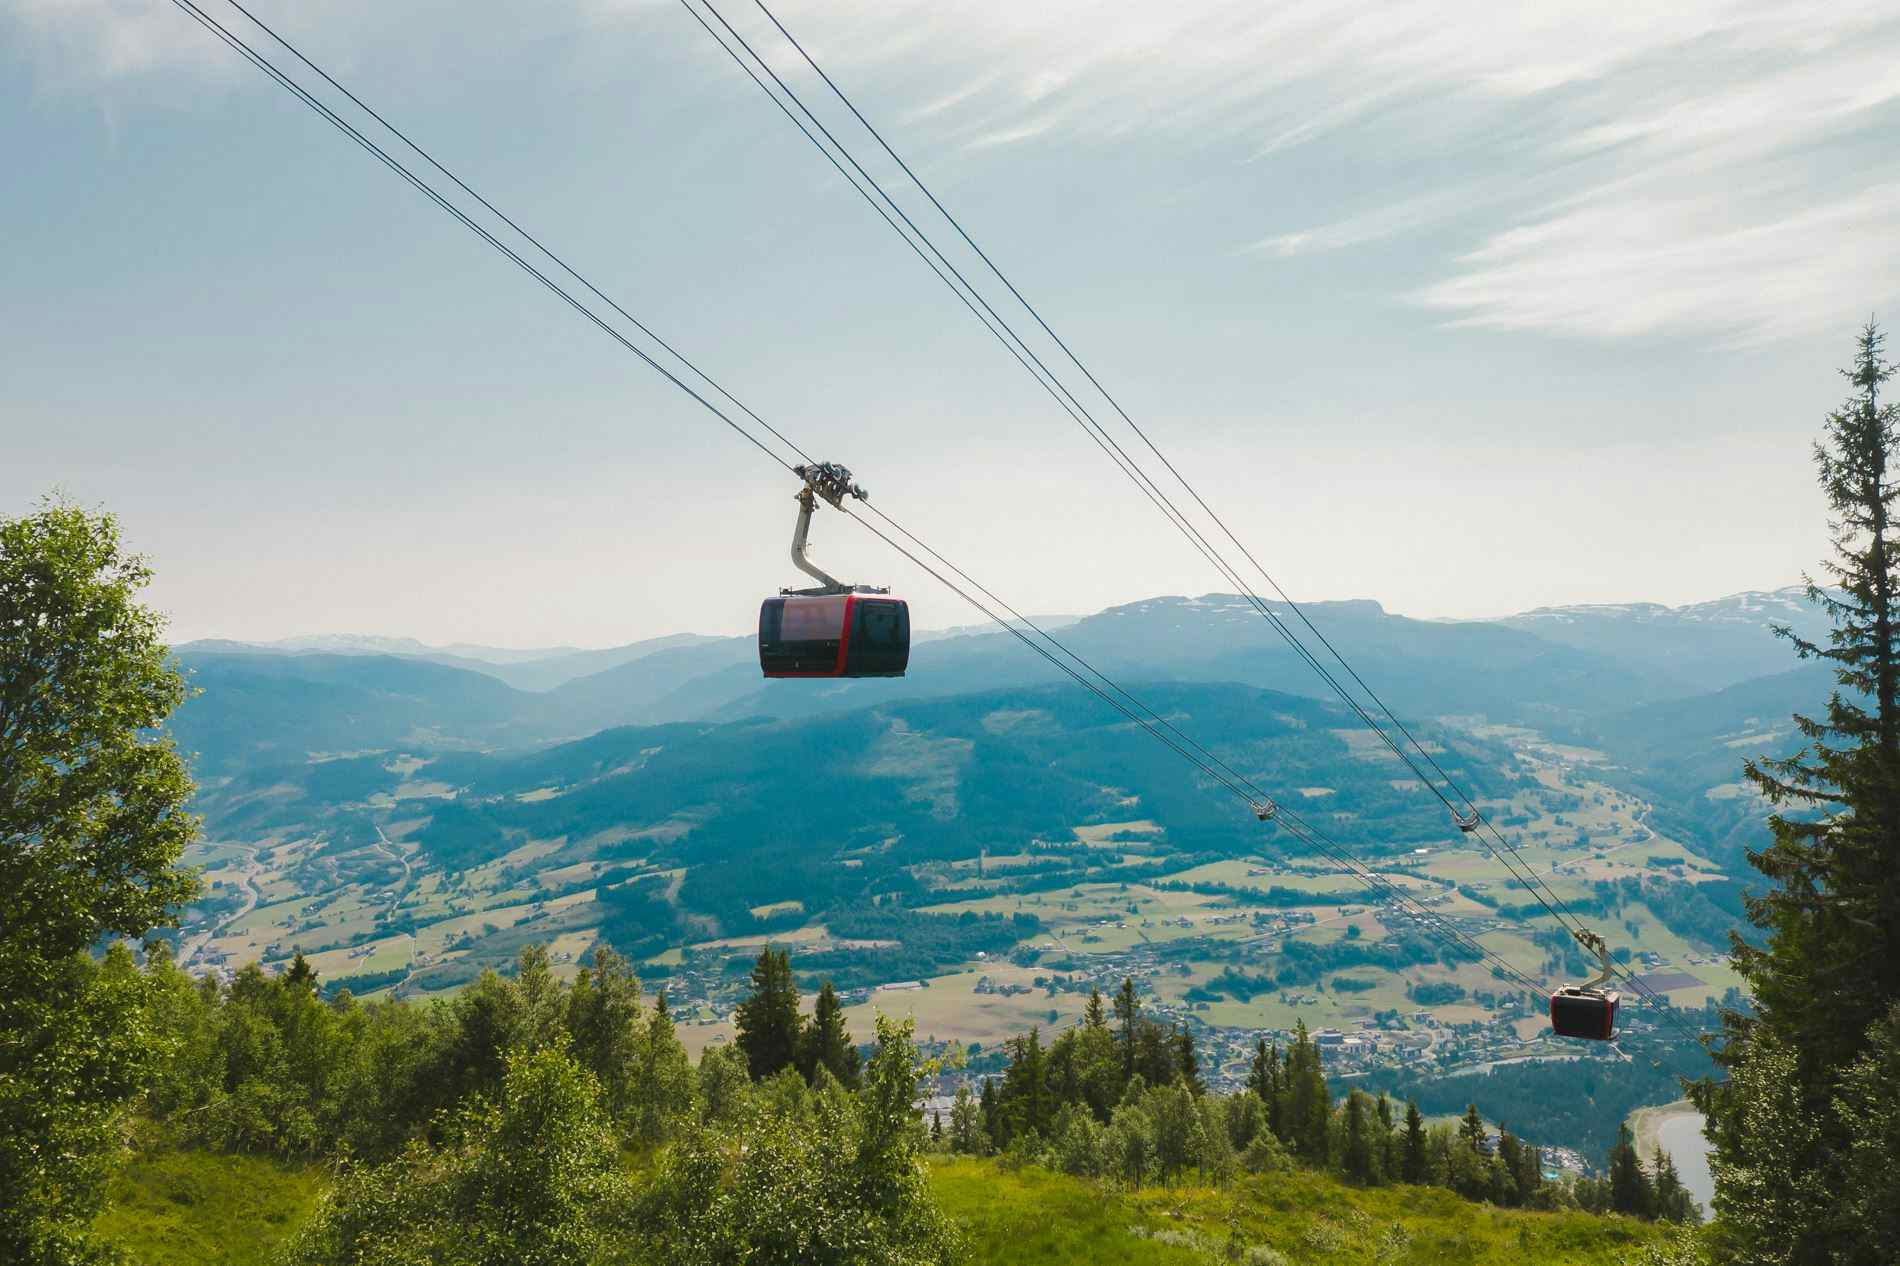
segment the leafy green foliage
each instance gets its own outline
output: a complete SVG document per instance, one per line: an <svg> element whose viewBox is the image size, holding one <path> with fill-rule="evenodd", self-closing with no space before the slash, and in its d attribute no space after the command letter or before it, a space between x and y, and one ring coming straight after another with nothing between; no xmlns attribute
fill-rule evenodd
<svg viewBox="0 0 1900 1266"><path fill-rule="evenodd" d="M928 1266L957 1260L958 1237L931 1197L920 1158L924 1129L914 1107L920 1071L910 1023L879 1018L876 1045L856 1097L832 1085L792 1098L759 1097L740 1129L707 1128L693 1132L667 1153L635 1216L642 1260L700 1266L743 1261L769 1266Z"/></svg>
<svg viewBox="0 0 1900 1266"><path fill-rule="evenodd" d="M424 1263L459 1266L506 1262L523 1266L586 1266L624 1260L615 1221L632 1197L632 1183L620 1164L611 1123L601 1106L598 1083L557 1046L510 1054L496 1100L470 1099L444 1124L445 1141L434 1147L415 1142L386 1163L342 1166L311 1222L300 1230L283 1257L288 1266L407 1266Z"/></svg>
<svg viewBox="0 0 1900 1266"><path fill-rule="evenodd" d="M158 1045L143 1023L145 983L122 950L101 967L87 960L86 951L105 935L142 937L192 896L196 880L175 864L198 824L184 809L193 789L185 766L159 729L186 694L185 682L167 661L160 616L136 600L151 574L142 560L124 551L115 519L51 501L33 515L0 521L0 1259L52 1264L95 1257L88 1226L101 1201L117 1110L150 1076Z"/></svg>

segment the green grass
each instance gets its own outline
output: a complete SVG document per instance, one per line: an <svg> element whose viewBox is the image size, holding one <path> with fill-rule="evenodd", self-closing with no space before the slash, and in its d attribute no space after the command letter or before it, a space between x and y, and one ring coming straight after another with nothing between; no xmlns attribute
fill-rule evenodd
<svg viewBox="0 0 1900 1266"><path fill-rule="evenodd" d="M112 1182L107 1208L97 1224L102 1237L124 1249L129 1260L143 1266L265 1266L275 1248L311 1211L323 1185L323 1170L314 1166L284 1164L256 1158L197 1151L162 1151L135 1156Z"/></svg>
<svg viewBox="0 0 1900 1266"><path fill-rule="evenodd" d="M1508 1210L1466 1202L1444 1190L1408 1187L1357 1189L1324 1175L1301 1171L1244 1178L1228 1191L1191 1186L1120 1194L1034 1168L1008 1174L993 1162L958 1159L933 1163L932 1186L947 1211L964 1226L974 1262L1003 1266L1067 1266L1084 1263L1207 1263L1236 1226L1245 1245L1266 1247L1303 1266L1379 1263L1383 1266L1424 1266L1428 1263L1537 1263L1541 1266L1612 1266L1658 1236L1655 1228L1626 1218Z"/></svg>
<svg viewBox="0 0 1900 1266"><path fill-rule="evenodd" d="M1405 1187L1358 1189L1325 1175L1299 1171L1243 1178L1227 1191L1191 1186L1121 1193L1032 1167L1009 1173L993 1161L939 1159L930 1163L930 1185L946 1212L964 1229L971 1264L1003 1266L1075 1266L1122 1263L1204 1266L1237 1226L1245 1245L1266 1247L1303 1266L1470 1264L1535 1262L1542 1266L1611 1266L1657 1235L1655 1228L1623 1218L1504 1210L1468 1203L1443 1190ZM265 1266L277 1245L311 1212L324 1184L322 1168L198 1151L159 1151L136 1156L115 1181L98 1229L140 1266Z"/></svg>

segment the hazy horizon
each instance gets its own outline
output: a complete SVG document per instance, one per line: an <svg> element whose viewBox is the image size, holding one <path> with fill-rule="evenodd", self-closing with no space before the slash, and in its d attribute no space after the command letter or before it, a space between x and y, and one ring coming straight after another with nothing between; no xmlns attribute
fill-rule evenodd
<svg viewBox="0 0 1900 1266"><path fill-rule="evenodd" d="M1882 173L1900 124L1900 23L1886 7L1705 5L1639 14L1574 3L1501 13L1472 6L1396 6L1374 24L1343 4L1276 13L1230 0L1201 0L1161 12L1095 5L787 4L780 13L1295 599L1376 598L1418 618L1479 618L1555 604L1703 600L1811 569L1828 547L1809 454L1862 321L1900 309L1900 186ZM788 583L793 481L456 227L162 0L0 0L0 139L16 160L1 217L2 514L55 489L119 513L182 640L392 629L432 644L611 646L689 628L746 630L761 597ZM811 452L850 464L884 508L1020 609L1088 611L1151 595L1224 587L676 6L618 1L296 5L266 0L257 11ZM846 579L899 586L927 628L979 618L873 539L821 515L813 554ZM873 146L773 40L771 57L867 160ZM755 9L727 6L727 17L761 42L771 30Z"/></svg>
<svg viewBox="0 0 1900 1266"><path fill-rule="evenodd" d="M413 642L430 651L487 650L520 653L543 651L553 654L608 650L628 644L675 636L732 637L752 635L756 626L750 623L743 627L726 630L682 628L617 643L594 645L566 644L513 644L470 642L433 643L400 631L377 632L360 629L292 632L272 637L242 638L211 632L189 637L178 636L174 625L172 645L222 641L265 647L324 641L364 641ZM1302 606L1317 607L1327 603L1376 602L1388 615L1433 621L1480 622L1503 620L1539 611L1586 607L1608 608L1653 605L1676 609L1721 601L1751 593L1777 593L1802 587L1800 581L1784 585L1755 587L1677 603L1656 603L1644 598L1604 603L1552 603L1536 608L1463 617L1425 617L1394 609L1375 597L1363 596L1302 602ZM997 631L993 622L981 624L965 621L938 626L916 625L915 632L921 635ZM1098 610L1169 598L1240 597L1220 590L1197 594L1152 594L1133 597ZM1050 621L1075 621L1097 613L1089 612L1029 613L1029 618L1045 628ZM1266 594L1268 602L1278 604L1278 599Z"/></svg>

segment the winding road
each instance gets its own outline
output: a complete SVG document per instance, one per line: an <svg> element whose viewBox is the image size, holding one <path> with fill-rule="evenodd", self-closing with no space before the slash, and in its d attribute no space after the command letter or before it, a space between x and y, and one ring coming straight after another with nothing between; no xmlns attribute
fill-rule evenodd
<svg viewBox="0 0 1900 1266"><path fill-rule="evenodd" d="M243 919L257 907L261 897L256 881L263 869L256 859L258 846L236 845L248 855L239 872L238 882L244 891L244 902L241 907L192 939L182 942L178 961L182 967L189 968L212 940L237 921Z"/></svg>

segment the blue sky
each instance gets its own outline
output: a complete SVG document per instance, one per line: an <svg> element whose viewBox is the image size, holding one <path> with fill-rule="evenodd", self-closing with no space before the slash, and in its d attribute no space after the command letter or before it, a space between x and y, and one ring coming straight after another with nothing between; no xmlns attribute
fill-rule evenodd
<svg viewBox="0 0 1900 1266"><path fill-rule="evenodd" d="M1375 597L1405 614L1470 617L1565 601L1690 600L1793 580L1826 546L1807 453L1859 321L1900 312L1900 17L1887 5L1457 6L1193 2L1143 6L788 2L778 11L1297 598ZM51 488L116 510L161 571L154 593L182 638L357 631L504 644L607 644L675 630L740 631L788 571L789 479L160 0L0 0L0 330L0 505L14 513ZM852 464L882 506L1026 611L1079 611L1155 593L1208 592L1222 584L671 0L257 1L256 10L809 450ZM970 613L852 526L820 518L814 553L836 572L902 587L926 624L969 623ZM790 75L799 68L750 0L719 8ZM836 126L840 115L808 74L793 80ZM839 127L868 163L870 139Z"/></svg>

